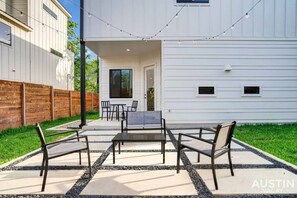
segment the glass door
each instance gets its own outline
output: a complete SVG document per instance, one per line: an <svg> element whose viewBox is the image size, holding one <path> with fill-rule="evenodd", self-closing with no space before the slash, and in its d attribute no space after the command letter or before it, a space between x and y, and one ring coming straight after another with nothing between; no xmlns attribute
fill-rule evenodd
<svg viewBox="0 0 297 198"><path fill-rule="evenodd" d="M145 91L144 95L145 103L145 110L148 111L154 111L155 109L155 82L154 67L152 66L145 68Z"/></svg>

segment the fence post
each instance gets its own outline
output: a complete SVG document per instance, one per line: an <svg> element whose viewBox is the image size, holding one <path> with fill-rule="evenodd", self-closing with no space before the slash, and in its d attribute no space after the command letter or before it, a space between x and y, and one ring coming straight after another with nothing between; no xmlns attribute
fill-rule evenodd
<svg viewBox="0 0 297 198"><path fill-rule="evenodd" d="M52 85L51 88L51 112L52 116L51 114L52 120L54 120L54 115L55 117L54 112L54 89Z"/></svg>
<svg viewBox="0 0 297 198"><path fill-rule="evenodd" d="M70 99L69 103L70 105L69 104L70 108L70 117L72 117L72 91L70 91L69 94L69 101Z"/></svg>
<svg viewBox="0 0 297 198"><path fill-rule="evenodd" d="M25 126L26 124L26 92L25 94L26 87L25 83L22 83L22 125Z"/></svg>
<svg viewBox="0 0 297 198"><path fill-rule="evenodd" d="M92 104L91 108L92 112L94 111L93 100L93 91L92 94Z"/></svg>

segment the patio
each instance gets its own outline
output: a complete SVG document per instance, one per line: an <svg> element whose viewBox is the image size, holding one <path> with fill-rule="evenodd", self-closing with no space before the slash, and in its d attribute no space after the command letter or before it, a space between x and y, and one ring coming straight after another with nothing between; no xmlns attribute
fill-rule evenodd
<svg viewBox="0 0 297 198"><path fill-rule="evenodd" d="M181 173L176 175L176 140L179 132L192 134L198 131L193 129L179 129L175 128L168 131L166 149L166 163L162 164L162 156L160 150L160 143L125 143L121 148L121 154L116 153L116 164L112 164L112 149L111 140L119 130L120 122L115 121L109 122L98 120L88 124L81 134L89 136L92 166L92 178L89 180L86 168L87 164L87 155L83 154L83 163L81 167L78 163L78 155L74 154L50 161L50 167L45 192L40 192L42 177L39 177L40 164L42 159L40 152L35 152L21 158L5 166L0 169L0 196L9 197L13 195L43 196L56 195L75 197L80 196L177 196L210 197L214 196L227 197L244 197L248 194L254 197L262 197L268 195L295 197L297 193L297 168L234 139L232 143L232 158L234 166L235 176L231 176L229 171L227 154L217 159L217 174L219 190L215 190L211 171L209 158L201 156L201 162L197 163L197 153L188 151L181 155ZM202 137L211 138L214 134L204 133Z"/></svg>

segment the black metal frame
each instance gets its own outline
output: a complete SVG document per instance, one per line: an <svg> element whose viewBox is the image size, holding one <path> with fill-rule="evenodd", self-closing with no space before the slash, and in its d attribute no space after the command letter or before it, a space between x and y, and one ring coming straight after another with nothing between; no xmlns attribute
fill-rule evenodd
<svg viewBox="0 0 297 198"><path fill-rule="evenodd" d="M107 122L109 118L109 114L111 110L110 101L101 101L101 121L103 119L103 115L105 115L102 113L106 112L107 114ZM106 111L104 111L105 108Z"/></svg>
<svg viewBox="0 0 297 198"><path fill-rule="evenodd" d="M77 130L71 131L67 131L55 133L45 136L44 135L40 126L38 122L36 125L36 129L41 142L41 149L43 153L42 166L41 164L40 176L42 176L44 171L45 172L44 174L42 186L41 191L44 191L47 177L49 160L52 159L63 156L71 154L77 152L79 153L79 163L81 166L81 151L87 151L88 159L89 176L91 179L91 164L89 146L88 141L88 137L86 136L79 136L78 132ZM49 157L48 153L48 149L53 147L61 143L67 142L71 140L78 140L78 141L83 138L84 138L86 142L86 148L73 150L66 153L65 153L51 157ZM76 132L76 137L64 139L64 140L57 141L49 143L46 143L45 137L48 137L62 134L69 133L70 132Z"/></svg>
<svg viewBox="0 0 297 198"><path fill-rule="evenodd" d="M214 160L222 155L226 153L228 153L229 164L232 177L233 175L234 177L233 164L232 166L231 155L231 149L230 147L233 134L236 123L234 120L230 125L218 125L216 130L209 129L205 128L200 128L200 130L199 137L194 136L181 133L180 132L178 137L177 154L177 173L179 173L180 167L180 154L181 150L185 148L198 152L198 157L197 161L200 162L200 153L209 157L211 157L211 164L214 181L215 186L216 190L218 190L218 186L215 169L215 165ZM207 153L202 150L197 149L183 144L181 143L182 139L182 136L184 136L192 138L209 144L212 145L211 154ZM220 132L221 128L226 127L228 127L231 126L229 129L227 139L225 145L219 153L215 154L217 150L216 149L217 140ZM210 132L215 132L215 137L213 141L204 139L202 137L202 132L203 130L212 131Z"/></svg>
<svg viewBox="0 0 297 198"><path fill-rule="evenodd" d="M166 135L165 138L160 138L163 137L161 134L157 134L157 135L161 135L159 139L154 139L149 137L155 137L156 133L146 133L148 134L136 133L128 134L125 136L124 137L122 133L119 133L112 139L113 153L113 164L115 164L115 147L116 141L118 144L118 152L120 155L120 142L157 142L161 142L161 154L163 154L163 165L165 162L165 153ZM141 135L147 136L147 139L145 140L139 138L138 140L137 137L137 136ZM119 134L121 134L121 136L122 137L118 138ZM118 139L116 139L117 137Z"/></svg>
<svg viewBox="0 0 297 198"><path fill-rule="evenodd" d="M127 112L126 118L121 120L121 133L125 133L124 132L128 133L128 131L132 131L149 130L161 130L161 134L163 130L165 139L166 141L166 121L163 117L162 119L162 111L158 111L160 112L160 128L152 127L151 128L148 124L147 127L139 128L132 128L134 127L129 128L127 123L129 118L128 116L129 112ZM125 126L124 128L124 122L126 122ZM145 111L144 112L145 114Z"/></svg>

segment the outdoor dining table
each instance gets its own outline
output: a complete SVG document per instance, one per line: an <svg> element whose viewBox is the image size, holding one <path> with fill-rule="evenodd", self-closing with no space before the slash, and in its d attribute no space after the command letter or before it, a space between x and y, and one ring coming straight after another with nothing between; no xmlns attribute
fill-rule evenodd
<svg viewBox="0 0 297 198"><path fill-rule="evenodd" d="M126 104L110 104L111 108L112 106L112 110L113 112L116 107L116 121L117 119L119 122L120 118L119 112L121 111L119 109L121 106L123 114L124 112L124 106L126 106Z"/></svg>

